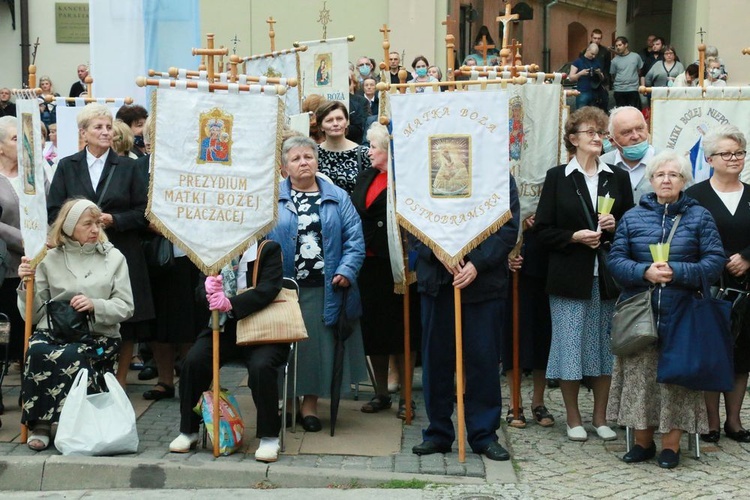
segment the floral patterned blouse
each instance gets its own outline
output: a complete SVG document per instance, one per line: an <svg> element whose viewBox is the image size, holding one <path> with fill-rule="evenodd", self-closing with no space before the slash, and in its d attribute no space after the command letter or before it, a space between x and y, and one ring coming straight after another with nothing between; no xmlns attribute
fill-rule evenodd
<svg viewBox="0 0 750 500"><path fill-rule="evenodd" d="M318 145L319 167L319 171L329 177L335 185L343 189L350 195L354 188L359 171L371 167L371 161L368 155L368 148L364 146L358 146L349 150L343 151L330 151L323 148ZM359 161L361 162L361 170L358 163L357 152L359 152Z"/></svg>
<svg viewBox="0 0 750 500"><path fill-rule="evenodd" d="M292 200L298 215L297 245L295 255L296 280L301 287L318 287L324 285L324 262L322 236L322 224L320 218L320 210L321 196L319 192L299 192L291 189Z"/></svg>

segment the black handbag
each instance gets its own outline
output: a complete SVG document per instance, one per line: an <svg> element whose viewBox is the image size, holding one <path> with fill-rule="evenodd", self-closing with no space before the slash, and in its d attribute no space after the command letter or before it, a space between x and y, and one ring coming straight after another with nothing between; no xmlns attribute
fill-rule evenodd
<svg viewBox="0 0 750 500"><path fill-rule="evenodd" d="M45 302L46 311L50 332L55 339L61 343L70 343L81 342L91 336L89 321L90 317L88 312L81 312L77 311L71 306L69 301L50 301Z"/></svg>
<svg viewBox="0 0 750 500"><path fill-rule="evenodd" d="M732 303L731 312L731 330L733 339L736 342L740 335L750 327L750 291L733 288L727 288L723 286L723 278L722 285L717 292L711 294L716 298L726 300Z"/></svg>
<svg viewBox="0 0 750 500"><path fill-rule="evenodd" d="M142 241L143 252L146 260L147 265L151 268L167 269L175 265L173 247L170 241L161 235L150 235Z"/></svg>

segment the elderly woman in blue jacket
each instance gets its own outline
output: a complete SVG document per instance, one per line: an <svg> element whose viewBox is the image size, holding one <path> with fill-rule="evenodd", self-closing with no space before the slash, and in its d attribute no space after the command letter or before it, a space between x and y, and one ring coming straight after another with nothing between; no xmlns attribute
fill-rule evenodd
<svg viewBox="0 0 750 500"><path fill-rule="evenodd" d="M317 414L317 398L330 396L334 350L334 330L342 313L351 321L361 317L360 295L357 286L357 276L365 256L365 245L360 219L346 192L331 183L316 177L318 167L317 144L307 137L293 136L285 141L282 148L282 167L288 176L279 189L279 220L269 237L282 245L284 276L296 279L300 287L300 305L310 340L299 344L298 359L297 392L305 395L300 411L303 429L310 432L320 431L322 427ZM353 321L354 332L345 343L344 375L342 381L342 392L367 376L361 333L358 321Z"/></svg>
<svg viewBox="0 0 750 500"><path fill-rule="evenodd" d="M608 261L612 275L624 288L621 300L654 286L652 304L660 335L667 331L675 318L671 312L675 303L701 289L701 276L710 283L715 282L722 272L726 259L717 227L711 214L683 192L685 185L692 180L690 164L686 158L671 151L666 151L654 157L647 167L646 174L655 191L642 196L639 205L626 213L618 226ZM608 409L608 419L635 429L635 445L622 459L628 463L642 462L656 456L654 433L657 429L662 435L662 450L658 458L658 465L663 468L673 468L679 464L680 451L679 442L683 432L704 433L708 428L707 415L702 393L675 385L657 383L658 345L652 345L635 354L617 357L614 366ZM682 215L670 245L668 262L654 262L648 245L666 241L678 214Z"/></svg>

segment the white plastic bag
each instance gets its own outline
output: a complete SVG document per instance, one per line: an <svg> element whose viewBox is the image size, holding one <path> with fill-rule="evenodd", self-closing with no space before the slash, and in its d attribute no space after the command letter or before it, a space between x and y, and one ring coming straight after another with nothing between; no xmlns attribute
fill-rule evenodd
<svg viewBox="0 0 750 500"><path fill-rule="evenodd" d="M125 392L112 373L105 373L104 378L109 392L87 395L88 370L81 369L75 379L61 411L55 442L56 448L64 455L79 455L83 456L102 455L111 455L136 452L139 443L134 410Z"/></svg>

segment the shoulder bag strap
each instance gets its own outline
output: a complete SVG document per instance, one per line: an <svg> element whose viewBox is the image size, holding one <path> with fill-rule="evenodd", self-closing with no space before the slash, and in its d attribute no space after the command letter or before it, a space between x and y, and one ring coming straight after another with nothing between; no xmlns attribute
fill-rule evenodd
<svg viewBox="0 0 750 500"><path fill-rule="evenodd" d="M575 176L575 171L571 175L576 188L576 192L583 209L586 219L592 231L596 231L596 226L593 222L590 211L588 209L588 205L586 204Z"/></svg>
<svg viewBox="0 0 750 500"><path fill-rule="evenodd" d="M265 245L269 240L263 240L258 246L257 253L253 268L252 285L254 289L257 285L257 281L262 250Z"/></svg>
<svg viewBox="0 0 750 500"><path fill-rule="evenodd" d="M109 186L115 170L117 166L118 165L114 164L111 169L106 180L100 195L99 196L97 202L97 207L98 205L101 209L101 203L107 190Z"/></svg>
<svg viewBox="0 0 750 500"><path fill-rule="evenodd" d="M676 215L674 223L669 234L668 239L665 243L670 244L673 237L675 233L682 216L682 214L677 214L679 215Z"/></svg>

